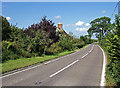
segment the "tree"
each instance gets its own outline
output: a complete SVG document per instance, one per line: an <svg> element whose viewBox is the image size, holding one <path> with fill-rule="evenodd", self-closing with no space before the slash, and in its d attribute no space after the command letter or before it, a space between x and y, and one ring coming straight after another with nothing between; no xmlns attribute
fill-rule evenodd
<svg viewBox="0 0 120 88"><path fill-rule="evenodd" d="M118 15L115 15L116 19L115 17L115 22L116 28L115 26L116 31L114 31L116 35L117 34L119 37L120 39L120 19Z"/></svg>
<svg viewBox="0 0 120 88"><path fill-rule="evenodd" d="M59 40L59 36L57 34L56 30L56 26L54 26L54 22L53 24L52 20L47 20L46 17L46 16L42 18L42 21L36 24L34 24L29 27L24 31L25 33L33 38L36 36L36 32L42 33L40 32L46 32L46 35L50 36L49 37L52 41L52 42L48 44L48 47L52 44L58 41Z"/></svg>
<svg viewBox="0 0 120 88"><path fill-rule="evenodd" d="M82 40L86 43L84 44L89 44L91 39L87 37L89 36L87 35L83 36L80 36L80 40Z"/></svg>
<svg viewBox="0 0 120 88"><path fill-rule="evenodd" d="M88 30L88 34L91 36L94 32L96 36L100 41L104 36L104 35L108 33L110 31L111 21L110 23L111 19L108 17L100 17L102 18L98 18L92 21L91 20L91 24L90 22L91 26Z"/></svg>
<svg viewBox="0 0 120 88"><path fill-rule="evenodd" d="M10 30L10 25L6 18L5 18L2 16L0 16L0 19L2 19L2 40L8 40L10 38L11 28Z"/></svg>
<svg viewBox="0 0 120 88"><path fill-rule="evenodd" d="M66 50L72 50L73 48L73 39L71 39L71 36L65 35L63 34L65 33L61 34L60 39L60 46L62 47L63 51Z"/></svg>
<svg viewBox="0 0 120 88"><path fill-rule="evenodd" d="M107 58L108 58L106 73L106 79L107 85L111 86L115 86L119 87L120 85L120 20L118 15L116 15L115 19L115 23L111 24L109 27L109 29L112 29L107 33L106 34L102 40L100 41L100 45L106 50L107 54Z"/></svg>

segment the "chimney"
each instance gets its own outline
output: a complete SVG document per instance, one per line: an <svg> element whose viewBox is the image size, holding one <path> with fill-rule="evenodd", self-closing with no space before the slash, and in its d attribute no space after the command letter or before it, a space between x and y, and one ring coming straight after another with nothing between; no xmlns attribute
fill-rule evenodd
<svg viewBox="0 0 120 88"><path fill-rule="evenodd" d="M61 29L62 29L62 25L64 25L62 23L58 23L58 28Z"/></svg>

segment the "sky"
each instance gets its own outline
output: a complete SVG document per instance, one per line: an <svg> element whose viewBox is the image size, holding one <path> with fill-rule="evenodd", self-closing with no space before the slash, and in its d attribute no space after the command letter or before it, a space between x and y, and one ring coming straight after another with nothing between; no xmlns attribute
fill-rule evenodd
<svg viewBox="0 0 120 88"><path fill-rule="evenodd" d="M57 27L57 24L60 22L64 23L63 24L63 28L67 33L71 32L76 36L78 37L82 35L86 35L87 33L88 28L89 30L90 25L89 23L93 20L99 17L101 17L106 16L111 18L113 23L114 21L114 15L117 14L118 13L118 9L116 7L115 13L114 10L116 6L117 2L2 2L2 16L6 17L10 24L16 25L17 23L17 27L22 28L26 28L34 23L34 24L40 22L43 16L47 16L48 21L49 19L53 21ZM112 13L114 12L114 14ZM112 15L113 14L113 17Z"/></svg>

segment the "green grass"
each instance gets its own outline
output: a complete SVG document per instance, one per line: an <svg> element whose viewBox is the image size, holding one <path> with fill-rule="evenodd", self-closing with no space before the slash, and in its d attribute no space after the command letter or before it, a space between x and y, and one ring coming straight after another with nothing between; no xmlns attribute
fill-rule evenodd
<svg viewBox="0 0 120 88"><path fill-rule="evenodd" d="M14 60L9 60L5 62L0 64L0 67L2 64L2 73L3 73L17 69L21 68L35 64L44 62L58 57L73 53L74 52L78 50L81 50L79 49L78 49L74 51L65 51L61 53L54 55L46 55L39 57L26 58L22 58ZM84 48L88 45L86 45L82 48Z"/></svg>
<svg viewBox="0 0 120 88"><path fill-rule="evenodd" d="M3 63L2 64L2 73L3 73L14 70L20 68L21 68L32 65L38 63L42 63L42 62L50 60L58 57L63 56L67 54L69 54L74 52L76 51L65 51L56 55L49 55L41 57L37 57L27 58L22 58L14 60L10 60Z"/></svg>

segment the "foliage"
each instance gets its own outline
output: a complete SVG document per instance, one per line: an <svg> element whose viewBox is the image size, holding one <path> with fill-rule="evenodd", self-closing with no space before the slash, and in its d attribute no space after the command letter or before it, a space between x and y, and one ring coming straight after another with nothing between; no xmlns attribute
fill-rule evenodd
<svg viewBox="0 0 120 88"><path fill-rule="evenodd" d="M50 60L58 57L63 56L67 54L69 54L74 52L76 51L67 51L60 53L56 55L46 55L43 57L37 57L25 58L21 58L13 60L9 60L3 63L2 64L2 73L3 73L13 70L27 66L38 63L42 63L42 62Z"/></svg>
<svg viewBox="0 0 120 88"><path fill-rule="evenodd" d="M15 47L15 43L13 42L6 41L2 41L2 60L3 62L12 58L13 59L19 58L19 56L15 54L16 48Z"/></svg>
<svg viewBox="0 0 120 88"><path fill-rule="evenodd" d="M59 39L59 37L56 32L56 26L54 26L54 22L53 24L52 20L47 20L46 17L46 16L41 19L43 20L36 24L33 24L30 26L25 30L24 31L25 33L33 38L36 36L36 33L46 32L47 36L48 34L49 39L53 40L51 41L53 42L49 43L48 47L49 46L55 42L57 42Z"/></svg>
<svg viewBox="0 0 120 88"><path fill-rule="evenodd" d="M66 35L62 35L60 38L60 46L62 47L63 51L66 50L73 50L73 45L72 47L73 42L70 38L70 37Z"/></svg>
<svg viewBox="0 0 120 88"><path fill-rule="evenodd" d="M120 21L119 16L116 15L115 19L115 23L111 24L110 22L110 18L106 17L104 17L96 19L93 21L91 23L92 27L88 30L89 35L92 31L92 33L97 33L96 36L97 38L98 36L99 42L99 43L104 49L107 53L108 63L107 62L106 77L107 85L105 86L120 86Z"/></svg>
<svg viewBox="0 0 120 88"><path fill-rule="evenodd" d="M85 44L84 40L82 39L74 38L73 41L73 47L76 49L82 48Z"/></svg>
<svg viewBox="0 0 120 88"><path fill-rule="evenodd" d="M119 18L116 14L115 25L115 29L111 32L109 33L106 40L107 42L107 51L108 57L109 59L107 68L108 72L107 75L108 75L112 76L110 77L114 79L114 84L111 85L119 86L120 86L120 85L118 85L120 82L120 33L119 35L120 31L120 23ZM106 78L109 80L111 79L107 76Z"/></svg>
<svg viewBox="0 0 120 88"><path fill-rule="evenodd" d="M51 55L61 53L63 51L62 48L61 46L60 48L60 42L55 42L57 43L53 43L45 52L46 55Z"/></svg>
<svg viewBox="0 0 120 88"><path fill-rule="evenodd" d="M56 26L54 26L54 24L51 20L47 20L46 16L45 18L44 16L41 21L39 23L35 24L33 24L24 30L19 28L15 26L17 25L10 25L8 21L3 16L3 21L2 19L3 25L3 35L2 52L2 58L3 63L7 61L22 58L28 58L36 56L53 55L55 55L64 51L70 51L75 49L79 49L83 47L83 46L87 44L92 43L92 39L91 39L86 36L82 36L84 37L83 39L75 38L73 37L73 33L69 33L72 35L67 34L63 29L59 30L60 29L56 30Z"/></svg>
<svg viewBox="0 0 120 88"><path fill-rule="evenodd" d="M110 31L110 27L111 23L110 24L111 19L108 17L100 17L102 18L98 18L90 22L91 26L88 31L89 36L93 36L92 35L94 32L96 36L100 41L104 36L104 35L108 33Z"/></svg>
<svg viewBox="0 0 120 88"><path fill-rule="evenodd" d="M2 19L2 40L6 40L10 38L9 34L11 33L9 21L8 23L7 19L2 16L0 16L0 19ZM1 25L0 24L0 26L1 26Z"/></svg>

